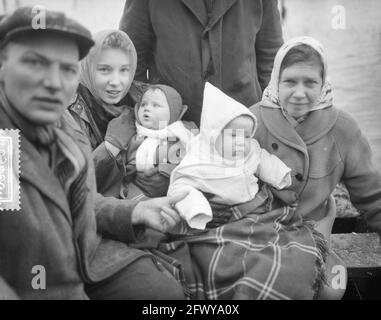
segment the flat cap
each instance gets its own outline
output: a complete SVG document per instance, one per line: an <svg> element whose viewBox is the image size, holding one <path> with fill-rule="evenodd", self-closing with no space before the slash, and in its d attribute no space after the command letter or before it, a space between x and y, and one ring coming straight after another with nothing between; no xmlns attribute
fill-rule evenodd
<svg viewBox="0 0 381 320"><path fill-rule="evenodd" d="M17 36L24 34L31 33L51 32L64 35L75 40L78 46L79 50L80 59L86 56L90 49L94 44L90 31L79 23L74 20L69 18L62 12L47 10L45 10L41 7L20 7L11 14L5 17L0 20L0 47L6 45L9 41Z"/></svg>

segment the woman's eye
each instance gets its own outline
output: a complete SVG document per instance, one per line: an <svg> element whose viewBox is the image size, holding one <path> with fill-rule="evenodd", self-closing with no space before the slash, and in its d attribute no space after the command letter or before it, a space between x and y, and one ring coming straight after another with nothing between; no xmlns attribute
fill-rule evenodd
<svg viewBox="0 0 381 320"><path fill-rule="evenodd" d="M110 69L111 68L103 67L99 67L97 70L103 73L105 73L109 71Z"/></svg>
<svg viewBox="0 0 381 320"><path fill-rule="evenodd" d="M317 84L317 81L313 80L309 80L308 79L307 84L311 84L312 85Z"/></svg>
<svg viewBox="0 0 381 320"><path fill-rule="evenodd" d="M129 73L130 71L130 69L128 68L123 68L120 70L124 73Z"/></svg>

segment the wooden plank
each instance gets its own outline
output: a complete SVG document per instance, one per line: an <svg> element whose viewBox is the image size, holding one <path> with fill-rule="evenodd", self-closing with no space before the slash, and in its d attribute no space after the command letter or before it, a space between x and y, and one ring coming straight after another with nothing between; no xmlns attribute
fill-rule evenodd
<svg viewBox="0 0 381 320"><path fill-rule="evenodd" d="M381 249L379 236L375 233L351 233L347 234L331 234L331 246L335 253L339 255L348 268L348 276L351 277L372 278L381 276Z"/></svg>
<svg viewBox="0 0 381 320"><path fill-rule="evenodd" d="M331 234L331 245L333 250L341 257L348 267L356 268L367 267L381 267L381 249L379 236L375 233L350 233L346 234Z"/></svg>

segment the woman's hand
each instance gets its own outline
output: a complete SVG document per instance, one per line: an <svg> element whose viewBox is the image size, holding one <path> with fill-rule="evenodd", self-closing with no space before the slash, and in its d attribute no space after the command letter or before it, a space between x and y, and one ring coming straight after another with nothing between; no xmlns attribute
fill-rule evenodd
<svg viewBox="0 0 381 320"><path fill-rule="evenodd" d="M109 122L105 137L105 141L109 143L120 150L125 150L128 146L132 137L136 134L135 122L134 111L130 108L126 108L119 117L115 118Z"/></svg>
<svg viewBox="0 0 381 320"><path fill-rule="evenodd" d="M336 204L333 195L330 195L330 196L327 201L326 210L326 216L320 220L316 222L315 227L316 230L323 234L329 244L330 242L330 237L334 221L336 217Z"/></svg>
<svg viewBox="0 0 381 320"><path fill-rule="evenodd" d="M162 232L166 232L172 229L176 224L180 222L180 217L178 213L175 208L175 204L180 201L184 199L188 194L188 192L184 192L170 197L164 197L154 198L147 200L139 202L132 213L132 224L143 224L148 227Z"/></svg>

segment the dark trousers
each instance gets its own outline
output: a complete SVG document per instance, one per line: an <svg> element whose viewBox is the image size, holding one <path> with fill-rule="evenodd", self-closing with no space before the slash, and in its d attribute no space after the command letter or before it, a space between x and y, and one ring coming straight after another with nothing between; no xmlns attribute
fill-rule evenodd
<svg viewBox="0 0 381 320"><path fill-rule="evenodd" d="M183 300L185 297L182 287L174 278L160 271L150 258L146 257L142 257L129 265L111 277L96 284L86 286L86 292L91 299L104 300Z"/></svg>

